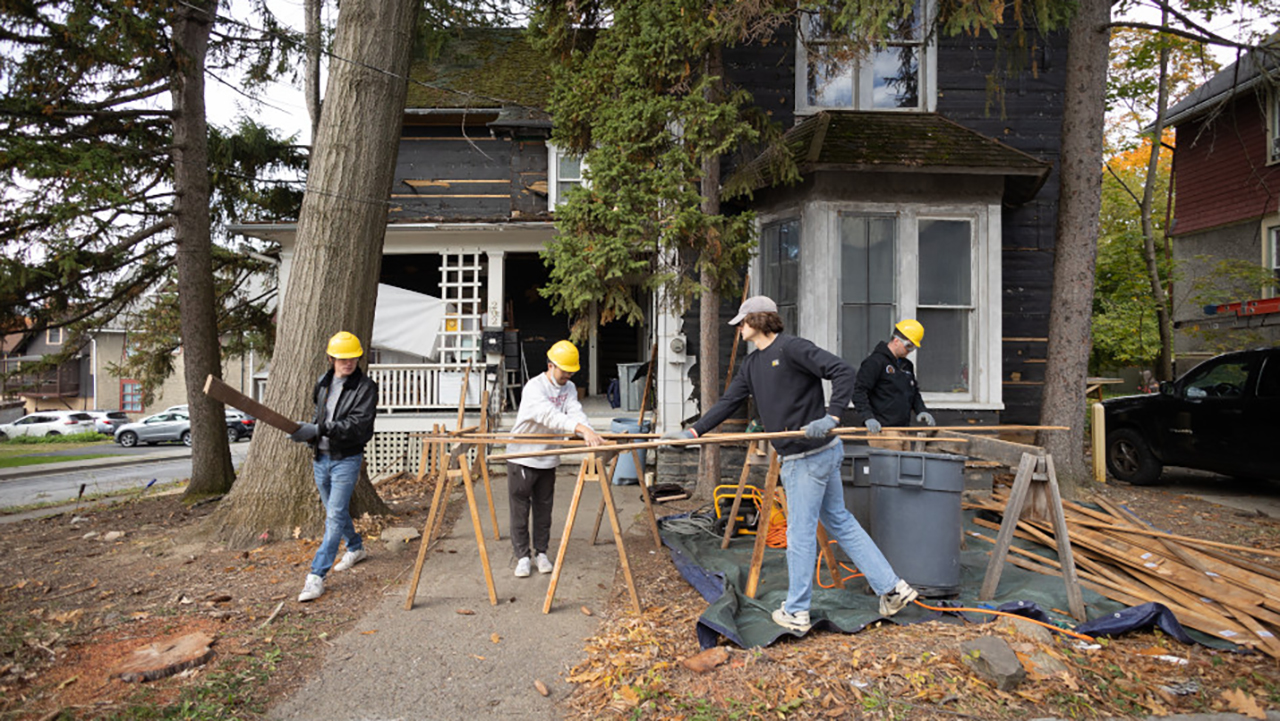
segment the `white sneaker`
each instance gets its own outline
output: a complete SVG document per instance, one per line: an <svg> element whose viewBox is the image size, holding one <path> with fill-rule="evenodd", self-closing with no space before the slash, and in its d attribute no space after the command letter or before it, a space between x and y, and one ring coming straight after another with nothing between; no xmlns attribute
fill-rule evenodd
<svg viewBox="0 0 1280 721"><path fill-rule="evenodd" d="M780 608L772 612L771 617L775 623L791 631L803 634L810 630L812 626L810 619L810 615L808 611L799 611L793 614L785 611L785 603Z"/></svg>
<svg viewBox="0 0 1280 721"><path fill-rule="evenodd" d="M538 571L543 574L549 574L554 570L554 566L545 553L538 553L535 559Z"/></svg>
<svg viewBox="0 0 1280 721"><path fill-rule="evenodd" d="M514 573L516 577L522 578L530 576L531 572L531 563L529 557L526 556L519 559L516 566Z"/></svg>
<svg viewBox="0 0 1280 721"><path fill-rule="evenodd" d="M324 582L322 577L314 574L308 574L303 589L298 598L298 602L305 602L313 600L321 596L324 591Z"/></svg>
<svg viewBox="0 0 1280 721"><path fill-rule="evenodd" d="M879 610L883 616L891 616L896 614L917 598L919 594L916 590L901 579L888 593L880 597Z"/></svg>
<svg viewBox="0 0 1280 721"><path fill-rule="evenodd" d="M332 568L333 571L343 571L366 559L368 555L367 551L362 547L354 551L347 550L342 557Z"/></svg>

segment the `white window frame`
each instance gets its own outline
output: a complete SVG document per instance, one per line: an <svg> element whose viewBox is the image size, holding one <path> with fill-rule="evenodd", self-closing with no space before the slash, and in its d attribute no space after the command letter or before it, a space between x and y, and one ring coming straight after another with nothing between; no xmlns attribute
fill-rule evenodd
<svg viewBox="0 0 1280 721"><path fill-rule="evenodd" d="M1267 91L1268 97L1266 117L1267 131L1267 165L1272 165L1280 163L1280 89L1273 88Z"/></svg>
<svg viewBox="0 0 1280 721"><path fill-rule="evenodd" d="M62 345L64 342L64 329L60 327L56 328L48 328L46 331L46 343L49 345Z"/></svg>
<svg viewBox="0 0 1280 721"><path fill-rule="evenodd" d="M891 215L897 217L895 259L895 314L901 318L915 317L919 305L918 236L919 220L966 220L972 223L971 296L973 307L969 332L969 389L967 393L922 392L926 404L934 408L972 410L1002 410L1002 267L1001 206L999 202L964 204L819 201L806 203L801 207L758 216L757 231L766 224L791 217L800 217L801 247L799 328L786 331L802 336L827 349L841 349L840 318L829 309L840 307L839 280L840 264L830 260L840 257L839 213ZM759 292L760 258L755 259L752 275L753 291ZM846 359L856 366L860 359ZM923 341L928 344L928 327Z"/></svg>
<svg viewBox="0 0 1280 721"><path fill-rule="evenodd" d="M1280 214L1265 219L1262 223L1262 265L1271 270L1275 281L1261 289L1261 298L1274 297L1280 294Z"/></svg>
<svg viewBox="0 0 1280 721"><path fill-rule="evenodd" d="M854 102L852 106L809 105L808 100L808 54L805 41L809 15L802 15L796 32L795 55L795 111L797 115L809 115L825 110L859 110L881 112L900 112L915 113L936 111L937 101L937 33L932 31L930 19L935 15L936 0L924 0L925 18L921 25L925 38L918 43L921 80L919 89L919 105L914 108L876 108L871 106L871 68L863 59L859 59L858 77L854 90ZM892 43L890 47L898 45L907 43ZM817 41L810 37L810 42Z"/></svg>
<svg viewBox="0 0 1280 721"><path fill-rule="evenodd" d="M559 185L562 180L560 176L559 159L567 155L553 143L547 142L548 160L548 208L552 211L565 200L559 194ZM584 155L581 161L580 169L581 175L576 179L568 179L564 182L577 182L580 186L587 187L589 183L584 176L588 166Z"/></svg>

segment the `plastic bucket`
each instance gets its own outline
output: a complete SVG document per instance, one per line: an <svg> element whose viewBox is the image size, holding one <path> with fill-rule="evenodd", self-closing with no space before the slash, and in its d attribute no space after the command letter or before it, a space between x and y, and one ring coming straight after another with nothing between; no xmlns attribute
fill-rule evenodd
<svg viewBox="0 0 1280 721"><path fill-rule="evenodd" d="M645 461L645 449L620 453L612 478L613 485L638 485ZM638 433L648 433L651 427L651 422L646 420L642 429L638 419L622 417L613 419L611 423L611 431L615 433L633 434ZM639 456L640 469L638 473L635 462L635 455Z"/></svg>
<svg viewBox="0 0 1280 721"><path fill-rule="evenodd" d="M927 597L955 596L961 589L960 545L962 528L961 500L964 483L963 473L965 457L953 455L866 449L855 460L855 468L863 457L869 470L871 486L870 500L871 536L897 574Z"/></svg>

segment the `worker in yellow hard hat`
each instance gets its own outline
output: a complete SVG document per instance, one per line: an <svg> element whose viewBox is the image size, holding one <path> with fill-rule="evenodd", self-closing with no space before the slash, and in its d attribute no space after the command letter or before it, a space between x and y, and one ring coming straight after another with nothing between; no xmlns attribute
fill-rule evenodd
<svg viewBox="0 0 1280 721"><path fill-rule="evenodd" d="M314 477L326 515L324 537L315 555L298 601L304 602L313 600L323 594L325 576L329 570L344 571L367 557L362 538L354 528L349 509L350 500L359 477L365 445L373 438L378 391L377 384L361 371L358 363L364 352L359 339L350 332L341 331L331 337L326 348L330 368L314 387L315 414L312 421L299 423L299 428L289 436L292 441L311 444L314 454L313 469ZM347 549L335 564L340 543L345 540Z"/></svg>
<svg viewBox="0 0 1280 721"><path fill-rule="evenodd" d="M546 554L549 545L556 470L560 462L559 455L511 459L508 463L508 478L511 536L516 563L514 575L528 578L535 563L540 573L551 573L555 567ZM580 368L578 349L569 340L560 340L547 351L546 371L524 385L519 408L512 430L512 434L576 434L593 447L605 442L592 428L578 398L576 387L570 379ZM508 443L507 453L517 453L545 450L557 447L546 443ZM532 537L529 531L532 516Z"/></svg>
<svg viewBox="0 0 1280 721"><path fill-rule="evenodd" d="M918 422L930 426L936 425L936 421L923 402L912 362L906 357L922 344L924 328L916 319L904 319L895 324L890 340L880 342L860 366L856 376L853 397L854 408L858 418L872 434L879 433L884 426L894 427L909 426L913 417Z"/></svg>

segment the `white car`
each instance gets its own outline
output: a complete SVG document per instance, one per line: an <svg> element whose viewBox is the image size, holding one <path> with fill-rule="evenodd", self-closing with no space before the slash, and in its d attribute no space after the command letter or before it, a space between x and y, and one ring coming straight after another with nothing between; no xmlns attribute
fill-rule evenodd
<svg viewBox="0 0 1280 721"><path fill-rule="evenodd" d="M187 446L191 446L190 420L185 414L173 412L163 412L148 417L139 422L124 424L115 430L115 441L123 447L132 447L140 443L154 444L159 442L178 441Z"/></svg>
<svg viewBox="0 0 1280 721"><path fill-rule="evenodd" d="M128 415L121 411L108 411L94 410L92 411L85 411L95 420L95 430L99 433L107 435L114 435L114 431L120 426L130 422Z"/></svg>
<svg viewBox="0 0 1280 721"><path fill-rule="evenodd" d="M4 439L22 436L38 437L68 435L95 431L94 420L87 412L67 411L40 411L23 417L10 424L0 425L0 439Z"/></svg>

